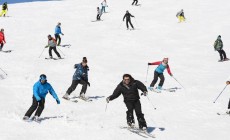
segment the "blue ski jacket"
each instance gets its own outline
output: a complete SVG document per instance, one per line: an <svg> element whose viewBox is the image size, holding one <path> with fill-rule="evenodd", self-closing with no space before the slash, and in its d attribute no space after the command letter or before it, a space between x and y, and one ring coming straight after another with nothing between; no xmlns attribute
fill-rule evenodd
<svg viewBox="0 0 230 140"><path fill-rule="evenodd" d="M73 76L73 80L81 80L88 81L88 75L89 67L87 66L83 67L81 63L79 64L75 64L74 67L76 70Z"/></svg>
<svg viewBox="0 0 230 140"><path fill-rule="evenodd" d="M55 34L63 34L61 30L61 27L57 25L55 28Z"/></svg>

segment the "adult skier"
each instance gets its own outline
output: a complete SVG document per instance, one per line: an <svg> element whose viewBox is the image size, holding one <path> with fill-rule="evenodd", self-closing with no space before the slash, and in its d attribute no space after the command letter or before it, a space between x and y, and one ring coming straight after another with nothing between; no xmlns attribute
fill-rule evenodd
<svg viewBox="0 0 230 140"><path fill-rule="evenodd" d="M138 0L133 0L132 6L133 4L134 6L134 2L136 6L138 2Z"/></svg>
<svg viewBox="0 0 230 140"><path fill-rule="evenodd" d="M64 35L61 30L61 23L60 22L56 25L55 30L55 40L58 41L57 46L59 46L61 42L61 39L60 34L63 35Z"/></svg>
<svg viewBox="0 0 230 140"><path fill-rule="evenodd" d="M87 85L90 86L90 83L88 81L88 74L89 68L87 64L87 58L85 57L83 57L83 59L81 63L73 65L76 70L73 76L72 84L71 85L66 92L66 93L63 97L63 98L68 100L70 99L69 96L76 88L78 84L81 84L82 85L82 89L81 90L80 95L79 97L83 99L87 99L85 98L85 94L87 89Z"/></svg>
<svg viewBox="0 0 230 140"><path fill-rule="evenodd" d="M2 51L3 47L6 42L5 39L4 31L3 27L0 31L0 51Z"/></svg>
<svg viewBox="0 0 230 140"><path fill-rule="evenodd" d="M219 52L220 58L219 62L220 61L224 61L228 60L228 59L224 50L223 49L223 43L221 39L221 38L220 34L217 39L214 43L214 50Z"/></svg>
<svg viewBox="0 0 230 140"><path fill-rule="evenodd" d="M131 17L135 17L134 16L130 14L128 10L127 9L125 16L124 14L123 20L123 22L126 17L126 21L127 31L129 29L129 25L127 24L130 24L133 29L134 29L134 28L131 22Z"/></svg>
<svg viewBox="0 0 230 140"><path fill-rule="evenodd" d="M34 84L33 89L33 100L32 105L26 113L24 117L23 116L23 120L28 121L35 110L36 110L34 117L32 117L32 120L39 122L42 120L39 118L42 113L44 108L46 95L48 94L48 92L52 95L55 100L56 100L57 104L60 104L60 101L57 95L51 85L47 82L47 78L45 74L41 74L39 78L39 81Z"/></svg>
<svg viewBox="0 0 230 140"><path fill-rule="evenodd" d="M176 16L179 20L179 23L183 21L185 21L186 18L185 18L183 9L180 10L182 11L179 11L176 15Z"/></svg>
<svg viewBox="0 0 230 140"><path fill-rule="evenodd" d="M228 109L226 113L229 114L230 114L230 100L229 98ZM229 85L230 83L230 81L226 81L226 84Z"/></svg>
<svg viewBox="0 0 230 140"><path fill-rule="evenodd" d="M143 130L147 130L147 125L145 120L144 115L142 112L140 100L139 101L140 97L139 94L138 89L142 91L146 97L147 93L147 89L145 85L141 82L137 80L133 80L135 79L129 74L124 74L123 77L123 79L118 85L114 91L112 95L106 98L107 104L108 102L113 100L120 96L122 94L124 98L124 102L126 105L127 109L128 109L126 113L127 115L126 120L127 118L127 123L129 127L134 127L135 123L133 113L134 109L135 111L139 125L139 128Z"/></svg>
<svg viewBox="0 0 230 140"><path fill-rule="evenodd" d="M153 90L154 87L158 79L159 76L160 79L160 83L158 85L157 90L159 93L162 89L162 87L164 83L165 78L164 77L163 73L166 68L168 73L171 76L173 76L171 72L170 68L168 64L168 58L164 58L163 61L159 61L151 63L148 63L148 65L157 65L159 66L155 69L154 74L154 78L151 84L150 83L150 88L148 89Z"/></svg>
<svg viewBox="0 0 230 140"><path fill-rule="evenodd" d="M56 48L56 46L57 44L55 39L50 35L48 35L48 45L45 47L49 47L49 55L51 59L53 58L52 54L52 50L54 50L54 51L60 60L61 58L61 57Z"/></svg>
<svg viewBox="0 0 230 140"><path fill-rule="evenodd" d="M102 9L101 11L99 7L97 7L97 13L96 20L102 20L100 19L102 14Z"/></svg>
<svg viewBox="0 0 230 140"><path fill-rule="evenodd" d="M0 15L1 17L3 14L4 18L8 10L7 2L5 2L2 6L2 11Z"/></svg>
<svg viewBox="0 0 230 140"><path fill-rule="evenodd" d="M101 3L102 8L101 9L101 13L104 13L102 12L106 13L105 8L106 7L108 7L106 0L102 0L104 1Z"/></svg>

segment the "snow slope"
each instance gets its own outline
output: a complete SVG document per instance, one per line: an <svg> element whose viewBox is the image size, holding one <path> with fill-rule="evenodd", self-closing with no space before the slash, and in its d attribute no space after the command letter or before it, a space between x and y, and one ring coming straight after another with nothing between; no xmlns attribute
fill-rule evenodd
<svg viewBox="0 0 230 140"><path fill-rule="evenodd" d="M213 48L213 44L218 34L222 35L225 50L228 56L230 49L229 33L230 23L229 17L230 1L226 0L195 0L191 1L183 0L139 1L142 5L136 8L130 5L131 1L108 1L108 13L102 15L103 22L90 22L96 18L96 7L100 5L100 0L67 0L63 1L40 1L25 3L15 3L9 5L9 17L0 19L0 28L5 28L6 42L4 50L13 49L13 53L0 53L0 67L7 72L8 76L4 80L0 80L0 87L1 91L0 98L0 140L12 140L16 139L25 140L33 138L35 140L68 140L77 139L86 140L91 139L98 140L131 139L135 140L146 139L119 128L126 125L126 108L121 97L109 103L105 113L105 98L110 95L121 80L123 73L131 73L134 78L142 81L148 86L152 79L155 66L149 67L148 80L146 84L145 79L148 62L158 61L165 57L169 57L169 63L173 74L183 85L187 89L180 89L173 93L166 92L159 94L149 92L149 98L157 109L153 109L152 105L146 97L141 97L142 109L151 133L156 135L156 139L165 140L229 140L230 120L228 115L218 116L216 112L226 112L230 89L227 87L223 94L214 105L213 101L225 85L225 81L229 79L228 74L230 66L229 62L218 63L219 55ZM33 84L37 81L40 74L45 73L60 99L71 84L72 76L74 72L73 65L80 62L85 55L88 59L90 68L89 79L92 86L88 88L87 95L95 99L92 103L80 101L76 104L61 99L61 105L57 105L55 100L47 94L45 109L41 117L46 119L40 125L34 122L26 123L21 120L31 103L32 89ZM43 58L48 57L48 50L46 49L42 56L38 58L47 42L47 34L53 35L56 22L61 22L63 31L62 44L71 44L71 48L60 48L64 55L59 51L65 59L58 61L51 60L47 61ZM126 30L125 23L121 21L127 9L135 16L132 21L137 30L131 31ZM166 79L164 87L180 87L180 85L165 72ZM179 24L175 16L178 11L183 8L187 19L186 23ZM72 95L78 96L82 86L78 86Z"/></svg>

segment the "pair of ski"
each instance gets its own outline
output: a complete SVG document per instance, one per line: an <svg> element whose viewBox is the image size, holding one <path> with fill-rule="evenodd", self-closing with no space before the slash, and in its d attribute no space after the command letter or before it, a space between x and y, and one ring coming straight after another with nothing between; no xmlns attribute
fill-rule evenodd
<svg viewBox="0 0 230 140"><path fill-rule="evenodd" d="M1 52L5 53L9 53L13 51L11 50L2 51L4 50L0 51Z"/></svg>
<svg viewBox="0 0 230 140"><path fill-rule="evenodd" d="M44 58L47 60L52 60L50 59L56 60L65 59L63 58L46 58L48 57Z"/></svg>
<svg viewBox="0 0 230 140"><path fill-rule="evenodd" d="M217 112L217 115L229 115L230 117L230 114L226 112L224 113Z"/></svg>
<svg viewBox="0 0 230 140"><path fill-rule="evenodd" d="M70 48L71 44L65 44L63 45L58 45L56 46L62 47L66 47Z"/></svg>
<svg viewBox="0 0 230 140"><path fill-rule="evenodd" d="M81 99L83 101L88 102L92 102L92 99L90 99L87 97L84 98L75 96L69 99L63 98L64 99L68 101L70 101L76 103L79 101L77 100L76 99L76 98Z"/></svg>
<svg viewBox="0 0 230 140"><path fill-rule="evenodd" d="M170 88L162 88L161 90L155 89L151 87L148 87L149 90L153 92L160 93L161 93L161 91L173 92L177 92L175 91L181 88L176 87Z"/></svg>
<svg viewBox="0 0 230 140"><path fill-rule="evenodd" d="M220 62L229 61L230 59L228 58L227 58L223 60L218 60L218 62Z"/></svg>
<svg viewBox="0 0 230 140"><path fill-rule="evenodd" d="M127 130L140 136L146 138L156 138L155 135L154 135L150 133L146 130L142 130L134 126L132 127L121 127L121 129L127 129Z"/></svg>

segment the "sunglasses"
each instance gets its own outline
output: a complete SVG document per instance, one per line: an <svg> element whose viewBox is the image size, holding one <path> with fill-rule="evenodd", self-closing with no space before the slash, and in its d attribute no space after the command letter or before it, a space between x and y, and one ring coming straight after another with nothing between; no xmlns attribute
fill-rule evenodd
<svg viewBox="0 0 230 140"><path fill-rule="evenodd" d="M124 81L130 81L129 77L128 79L124 79Z"/></svg>

